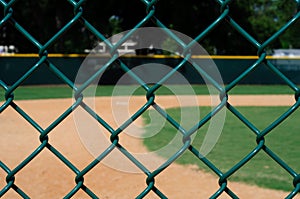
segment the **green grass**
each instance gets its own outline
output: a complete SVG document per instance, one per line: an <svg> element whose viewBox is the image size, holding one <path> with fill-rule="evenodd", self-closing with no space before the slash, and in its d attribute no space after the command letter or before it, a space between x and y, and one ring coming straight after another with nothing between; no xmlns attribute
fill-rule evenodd
<svg viewBox="0 0 300 199"><path fill-rule="evenodd" d="M73 90L66 86L56 85L58 86L22 86L16 89L14 93L15 99L19 100L28 99L38 99L61 98L68 98L72 97ZM282 85L238 85L229 92L229 94L293 94L292 90L288 86ZM204 85L193 85L191 90L188 86L180 85L172 85L167 87L163 86L155 93L158 95L172 95L174 91L178 95L193 94L193 92L198 95L205 95L209 94L207 87ZM118 91L117 95L128 95L133 92L133 95L145 95L145 91L143 88L135 86L118 86ZM114 90L115 86L102 86L97 87L95 94L97 96L111 96ZM0 100L3 101L4 99L4 90L0 88Z"/></svg>
<svg viewBox="0 0 300 199"><path fill-rule="evenodd" d="M251 151L256 145L256 135L252 132L231 113L227 111L225 123L221 136L214 148L206 157L223 172L227 171L237 163ZM231 181L240 181L257 185L261 187L290 191L293 189L293 179L287 172L262 151L252 159L230 178ZM267 146L280 157L292 168L298 173L300 170L299 158L300 140L300 125L294 125L299 123L300 112L296 111L295 113L265 137ZM238 110L242 113L254 124L261 130L270 124L280 115L287 110L287 107L238 107ZM166 124L155 136L144 139L145 146L151 151L155 151L168 144L174 137L176 130L170 124ZM199 169L209 172L209 168L207 167L189 151L188 151L176 161L180 164L195 164L199 166ZM198 131L192 145L199 150L208 127L208 123ZM158 128L159 124L151 123L148 111L143 116L145 123L149 125L145 126L146 134L153 133L152 129ZM176 121L180 121L180 109L175 108L166 110ZM200 109L202 116L211 109L207 107L201 107ZM188 121L183 124L186 128L191 127L193 124ZM158 152L158 156L171 157L163 153ZM195 107L185 108L188 111L193 111ZM153 116L155 115L154 110L149 110ZM160 117L156 113L156 117Z"/></svg>

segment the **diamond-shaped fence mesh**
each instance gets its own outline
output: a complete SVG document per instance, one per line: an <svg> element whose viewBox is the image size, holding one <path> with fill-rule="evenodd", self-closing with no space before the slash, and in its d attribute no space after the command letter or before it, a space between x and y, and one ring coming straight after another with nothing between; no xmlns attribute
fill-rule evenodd
<svg viewBox="0 0 300 199"><path fill-rule="evenodd" d="M258 41L247 32L230 14L230 0L217 0L216 5L220 10L220 14L206 29L199 33L192 43L185 44L171 32L165 31L184 48L185 57L189 57L189 50L193 47L194 43L202 40L221 23L227 23L241 35L253 46L257 49L257 60L234 80L224 87L216 82L208 74L202 73L217 89L221 99L219 104L195 126L190 130L186 130L182 127L172 118L156 105L155 94L165 80L163 79L150 87L135 75L131 74L132 78L139 82L146 92L147 102L126 122L118 128L114 129L90 108L85 104L83 92L97 77L102 71L98 71L79 87L73 82L49 60L47 50L62 38L63 33L69 32L74 24L79 24L87 29L98 39L104 41L110 50L111 58L106 64L107 68L113 62L117 62L121 69L127 72L129 68L118 56L116 49L139 28L144 26L147 22L151 21L161 28L167 29L163 21L156 17L155 12L156 0L140 0L145 6L145 17L138 23L118 42L114 44L106 40L105 36L84 17L84 6L85 0L67 0L74 9L73 17L57 32L47 41L43 43L30 34L29 26L20 25L14 17L14 4L19 0L0 0L4 15L0 22L0 28L9 23L14 27L14 31L21 35L36 47L39 57L36 62L26 73L10 86L0 79L1 89L5 91L5 99L0 108L1 113L10 107L23 117L39 134L40 145L27 157L14 168L9 168L4 158L0 160L0 167L6 174L6 185L0 188L0 197L4 196L9 191L14 191L23 198L31 198L18 184L18 174L43 151L47 150L54 154L75 176L76 185L64 198L72 198L79 190L83 191L92 198L102 197L101 195L97 196L84 182L84 177L98 165L105 158L111 155L111 151L118 150L143 172L146 178L145 188L136 198L145 198L151 191L161 198L168 198L155 184L156 177L162 174L183 152L189 152L193 154L219 177L219 188L210 198L218 198L223 192L234 199L239 196L227 186L227 179L237 172L248 162L260 153L266 154L288 173L294 179L290 183L295 187L286 198L294 198L300 190L300 175L269 148L266 142L266 135L270 134L276 127L293 113L300 105L299 95L300 91L298 87L267 59L265 49L295 23L300 16L300 4L297 0L298 11L286 24L262 43ZM260 130L232 105L228 102L228 93L261 64L263 63L292 89L295 95L295 103L276 120L264 129ZM223 172L207 158L202 156L198 150L191 143L191 136L222 109L227 109L231 112L255 134L257 144L253 150L226 172ZM120 144L120 136L125 128L129 125L150 107L154 107L163 116L182 134L183 145L178 151L156 170L151 171L140 162L125 147ZM84 169L80 170L58 150L52 144L48 137L58 125L78 108L82 108L110 133L111 145ZM46 67L71 89L75 91L74 96L75 102L68 108L45 129L14 101L14 93L23 82L34 74L41 67ZM182 62L174 70L179 70ZM200 67L195 64L193 67ZM188 60L183 58L183 62Z"/></svg>

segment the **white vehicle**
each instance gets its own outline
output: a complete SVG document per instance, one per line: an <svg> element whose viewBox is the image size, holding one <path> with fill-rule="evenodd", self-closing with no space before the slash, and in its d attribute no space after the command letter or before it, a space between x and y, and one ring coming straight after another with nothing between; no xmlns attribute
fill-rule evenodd
<svg viewBox="0 0 300 199"><path fill-rule="evenodd" d="M283 56L294 57L299 56L300 58L300 49L275 49L273 55L271 56Z"/></svg>
<svg viewBox="0 0 300 199"><path fill-rule="evenodd" d="M15 46L13 45L0 45L0 54L12 54L16 53L17 50Z"/></svg>
<svg viewBox="0 0 300 199"><path fill-rule="evenodd" d="M275 49L274 52L274 54L272 55L274 59L272 61L275 66L282 71L300 71L300 49Z"/></svg>

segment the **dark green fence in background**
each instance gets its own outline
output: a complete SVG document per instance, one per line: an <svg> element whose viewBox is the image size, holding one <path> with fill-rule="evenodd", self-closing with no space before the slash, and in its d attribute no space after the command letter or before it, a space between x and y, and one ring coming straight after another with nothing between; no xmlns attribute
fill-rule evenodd
<svg viewBox="0 0 300 199"><path fill-rule="evenodd" d="M165 79L153 85L140 84L147 93L147 102L136 113L117 129L112 128L101 117L85 104L82 93L91 82L115 61L122 71L129 71L132 64L149 61L146 59L114 59L118 56L115 51L126 39L120 41L114 45L108 41L106 44L112 53L112 58L106 62L103 69L95 72L88 81L78 88L73 84L74 76L82 58L52 58L48 56L47 50L61 39L63 34L69 31L74 24L79 24L100 40L104 40L105 36L101 34L102 30L95 27L84 18L84 0L66 0L74 9L73 17L57 32L48 41L40 41L30 34L30 28L14 19L14 4L22 2L17 0L0 0L0 7L4 13L0 21L0 28L3 28L4 24L8 24L27 41L31 42L35 46L38 57L32 58L0 58L1 66L0 86L5 92L5 101L1 102L0 113L5 115L5 108L10 107L18 113L39 133L40 146L36 149L18 165L14 168L8 168L5 158L0 160L0 168L7 173L5 186L0 188L0 197L4 196L8 190L13 190L23 198L30 198L18 183L18 173L30 163L42 151L47 149L73 172L76 185L64 198L71 198L80 190L84 191L89 197L96 198L103 196L96 196L94 192L85 185L84 180L85 175L101 162L104 158L111 155L111 151L118 150L125 156L145 174L145 188L136 198L143 198L153 191L159 198L168 198L155 184L155 178L167 169L182 153L187 152L194 154L196 158L208 167L218 178L219 188L210 198L217 198L224 192L234 199L239 197L228 186L228 179L234 174L238 175L238 171L248 162L252 160L257 154L262 153L268 156L288 173L292 179L290 183L294 186L286 198L293 198L300 190L300 177L299 172L292 168L267 146L268 134L295 111L300 105L300 90L297 84L299 80L298 71L287 71L274 60L267 58L266 48L277 39L300 18L300 1L296 1L295 8L295 13L287 23L264 41L259 41L244 29L242 24L237 23L235 19L231 17L230 6L236 1L224 0L215 0L215 5L220 11L219 16L194 39L201 43L219 24L223 23L235 30L249 42L249 46L244 46L247 48L251 46L257 49L257 58L249 60L215 60L227 84L225 88L206 74L202 73L218 91L220 95L221 103L196 124L188 129L183 128L155 103L155 92L164 84ZM162 115L175 128L179 130L182 137L182 147L169 159L156 170L150 171L125 148L121 144L119 134L129 125L151 106ZM197 133L197 131L222 109L228 110L253 132L253 139L257 144L250 152L235 165L227 171L222 171L207 158L202 156L198 150L191 143L191 136ZM54 128L68 116L72 114L79 106L99 122L110 134L111 145L84 169L80 170L52 145L48 138ZM288 85L295 94L295 102L287 111L261 131L232 105L228 101L228 92L240 83L278 83ZM14 102L14 92L21 86L27 84L65 84L75 91L74 97L75 101L69 108L48 127L44 129L19 106ZM190 79L191 83L199 83L197 78L192 76L192 71L200 66L193 64L187 67L184 63L188 61L184 58L190 56L188 52L192 45L180 43L180 39L172 36L180 44L187 53L180 63L175 63L179 60L164 59L164 64L173 65L174 69L172 72L179 71L183 73ZM155 6L158 6L157 0L136 0L137 3L145 4L145 17L131 29L137 29L152 21L153 26L165 28L164 22L159 20L155 14ZM136 76L132 76L138 84L143 81ZM131 32L123 36L129 38ZM230 71L236 71L233 75ZM4 150L0 145L0 150Z"/></svg>
<svg viewBox="0 0 300 199"><path fill-rule="evenodd" d="M4 81L6 84L11 85L20 77L29 70L32 65L39 59L38 56L34 57L18 55L0 57L0 79ZM211 56L219 70L225 84L228 84L255 62L254 56ZM85 55L54 55L48 58L53 63L72 81L74 81L80 66L85 58ZM157 63L166 65L171 67L175 67L182 61L179 58L170 56L159 56L159 58L155 56L127 56L120 59L130 68L133 68L139 65L149 63ZM271 57L270 61L285 75L292 81L297 84L300 84L300 58L281 58ZM284 84L284 82L270 71L265 63L260 63L256 71L240 82L240 84ZM52 73L45 67L40 67L30 78L24 81L23 85L36 85L59 84L63 84L57 76ZM201 84L205 83L200 74L192 67L190 63L185 63L179 71L191 84ZM106 71L101 78L99 84L110 85L114 85L125 72L119 67L115 67ZM99 59L99 64L104 65L107 59L107 58ZM90 72L95 74L96 70ZM206 58L198 58L202 60Z"/></svg>

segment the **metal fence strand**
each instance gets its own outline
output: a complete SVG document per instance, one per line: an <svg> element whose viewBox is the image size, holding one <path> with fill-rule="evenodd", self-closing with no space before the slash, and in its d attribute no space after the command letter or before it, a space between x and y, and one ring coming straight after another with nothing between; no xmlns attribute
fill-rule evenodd
<svg viewBox="0 0 300 199"><path fill-rule="evenodd" d="M160 5L158 0L141 0L136 2L141 3L145 14L132 28L115 43L107 39L104 30L95 26L85 15L86 8L85 4L89 0L66 0L67 4L74 10L69 20L49 38L43 42L32 34L30 28L20 23L15 16L15 5L20 0L0 0L0 9L4 12L0 21L0 30L6 25L12 27L14 32L33 45L38 55L34 63L11 85L0 78L0 90L4 92L3 101L0 105L0 113L5 115L5 109L10 108L30 125L38 134L39 144L12 169L6 160L0 160L0 170L6 174L5 186L0 187L0 197L5 197L8 191L13 191L21 197L26 199L31 197L18 183L19 173L41 154L43 150L48 150L53 157L65 165L68 170L73 174L75 183L66 193L65 198L76 197L77 192L82 192L91 198L103 198L95 193L84 180L87 175L108 157L112 156L112 151L117 151L140 171L144 174L143 189L137 194L136 198L141 199L153 194L160 198L168 198L168 195L164 193L156 183L156 179L172 165L180 157L185 153L190 153L202 164L209 169L217 179L216 183L217 187L209 198L217 198L226 194L232 198L239 198L239 194L234 192L230 187L229 179L255 158L259 154L263 154L269 157L271 161L282 168L292 179L290 183L294 187L285 198L292 199L300 192L300 176L299 171L291 166L268 145L268 135L273 133L275 129L298 109L300 105L300 87L288 77L267 58L267 51L269 47L299 21L300 15L300 0L295 0L297 12L283 25L262 42L257 39L239 23L231 13L230 7L236 1L228 0L214 0L215 5L219 10L216 17L187 44L169 29L165 22L158 17L156 9ZM230 96L229 92L261 67L263 62L269 71L291 89L295 96L295 102L283 113L261 130L231 103L229 103ZM220 98L220 102L201 119L189 127L184 127L173 117L164 110L156 101L157 93L164 83L180 71L186 63L190 64L205 80L215 88ZM135 73L126 62L119 57L118 49L141 28L146 26L150 23L159 28L181 48L182 54L178 62L166 75L151 86ZM248 44L254 48L257 55L254 62L250 64L228 84L224 86L208 73L192 57L191 51L194 46L207 38L220 24L225 24L245 39ZM116 65L144 90L146 101L120 125L114 127L87 104L84 92L112 65ZM225 171L218 167L210 158L206 157L193 144L191 137L198 134L200 129L222 111L227 111L246 128L251 131L251 139L257 144L232 166ZM173 152L171 156L154 169L150 169L131 152L121 141L124 131L136 120L150 108L165 119L181 138L180 147ZM72 32L75 25L83 28L94 37L103 42L108 47L109 57L105 63L85 80L82 84L78 85L61 70L56 63L49 58L48 51L63 38L65 34ZM103 150L98 152L97 157L79 169L70 159L57 148L49 137L55 129L77 110L81 109L109 133L109 145ZM16 91L41 68L48 70L73 92L74 102L70 105L45 128L14 100Z"/></svg>

